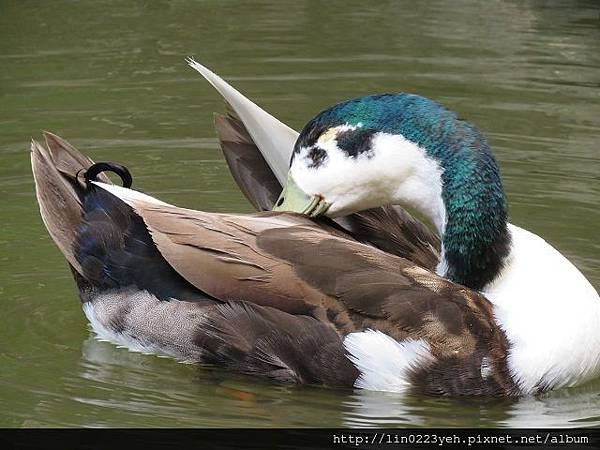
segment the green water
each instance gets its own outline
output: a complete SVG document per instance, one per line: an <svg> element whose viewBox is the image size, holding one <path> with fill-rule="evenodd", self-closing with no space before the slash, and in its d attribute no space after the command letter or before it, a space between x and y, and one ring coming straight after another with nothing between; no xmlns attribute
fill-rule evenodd
<svg viewBox="0 0 600 450"><path fill-rule="evenodd" d="M218 94L182 61L186 55L195 55L272 113L296 129L324 107L343 99L369 93L404 90L435 98L485 130L502 167L512 222L539 233L564 253L600 288L600 181L600 4L596 1L434 1L322 2L309 0L245 2L221 1L37 2L0 0L0 426L369 426L600 426L600 383L518 400L459 400L275 385L133 352L91 338L67 266L41 223L34 196L28 151L29 140L47 129L58 133L97 160L117 160L131 167L138 188L174 204L211 211L252 211L230 177L212 130L212 112L224 110Z"/></svg>

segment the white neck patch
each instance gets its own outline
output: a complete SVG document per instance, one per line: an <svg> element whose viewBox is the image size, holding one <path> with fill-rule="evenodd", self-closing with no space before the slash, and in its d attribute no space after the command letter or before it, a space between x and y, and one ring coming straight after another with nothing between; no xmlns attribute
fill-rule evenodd
<svg viewBox="0 0 600 450"><path fill-rule="evenodd" d="M509 342L508 366L511 374L523 393L534 393L539 389L549 389L576 385L600 375L600 296L576 267L559 252L537 235L509 223L509 230L512 240L512 248L505 267L498 278L484 289L484 295L493 303L496 321L505 332Z"/></svg>
<svg viewBox="0 0 600 450"><path fill-rule="evenodd" d="M339 216L349 212L377 207L386 204L396 204L405 205L419 210L433 222L440 233L444 232L446 221L446 212L442 197L442 169L436 160L428 156L425 149L400 135L379 132L374 134L371 141L371 151L352 157L338 147L335 137L338 132L357 129L363 125L354 126L346 125L333 128L323 133L317 142L318 146L327 152L327 157L319 167L311 167L309 153L312 147L301 148L300 153L296 155L290 169L291 174L298 186L308 194L321 194L331 206L328 215Z"/></svg>

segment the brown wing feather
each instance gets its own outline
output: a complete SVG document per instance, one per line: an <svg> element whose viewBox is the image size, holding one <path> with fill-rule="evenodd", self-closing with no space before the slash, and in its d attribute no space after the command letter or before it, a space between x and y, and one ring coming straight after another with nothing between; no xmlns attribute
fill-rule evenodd
<svg viewBox="0 0 600 450"><path fill-rule="evenodd" d="M400 207L391 205L370 209L337 219L335 221L356 239L361 242L370 244L386 252L408 259L417 265L434 271L439 261L440 241L439 237L426 226Z"/></svg>
<svg viewBox="0 0 600 450"><path fill-rule="evenodd" d="M341 338L332 327L311 317L300 315L292 315L273 308L249 304L244 302L232 302L207 308L206 317L196 335L193 343L203 350L203 362L213 363L241 373L264 376L280 381L298 383L320 383L331 386L351 387L358 375L358 371L346 357Z"/></svg>
<svg viewBox="0 0 600 450"><path fill-rule="evenodd" d="M513 394L517 390L507 370L506 361L508 344L503 333L495 324L492 306L486 298L478 293L444 279L402 258L387 254L367 246L351 242L339 236L324 236L317 230L271 229L260 233L258 242L260 247L292 264L295 271L301 279L342 303L355 329L378 329L400 341L407 339L423 339L428 343L435 358L435 363L415 372L412 383L424 392L458 395L479 394ZM334 315L330 320L337 325L340 318ZM490 368L489 373L481 370L485 364Z"/></svg>
<svg viewBox="0 0 600 450"><path fill-rule="evenodd" d="M290 264L268 253L257 245L257 235L266 229L313 225L311 221L300 216L275 216L271 213L256 217L205 213L173 207L136 203L135 208L145 222L160 252L172 267L195 287L211 296L224 301L242 300L265 306L271 306L292 314L304 314L316 317L325 317L322 309L326 299L325 295L299 278Z"/></svg>
<svg viewBox="0 0 600 450"><path fill-rule="evenodd" d="M297 215L268 213L252 216L213 214L173 207L138 202L133 206L146 223L162 255L182 276L199 289L220 300L243 300L272 307L294 314L305 314L330 321L342 332L375 326L400 339L423 335L434 347L447 348L448 336L434 333L436 327L458 336L465 332L465 325L474 321L483 325L475 331L482 336L493 327L493 320L484 306L490 303L480 294L450 282L404 259L357 242L339 232Z"/></svg>
<svg viewBox="0 0 600 450"><path fill-rule="evenodd" d="M281 191L281 186L258 149L241 121L230 113L226 116L215 114L214 123L219 139L223 153L230 169L231 174L242 192L257 211L268 211L272 209Z"/></svg>

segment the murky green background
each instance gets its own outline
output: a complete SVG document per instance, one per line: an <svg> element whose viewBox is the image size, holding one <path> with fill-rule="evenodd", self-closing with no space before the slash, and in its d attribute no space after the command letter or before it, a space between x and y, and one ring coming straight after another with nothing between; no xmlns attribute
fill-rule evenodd
<svg viewBox="0 0 600 450"><path fill-rule="evenodd" d="M544 236L569 257L600 289L600 4L596 1L432 1L324 2L307 0L246 2L220 1L69 1L37 2L0 0L0 426L390 426L600 426L600 383L519 400L457 400L274 385L129 351L92 340L66 264L41 223L34 197L28 151L29 140L45 129L57 132L97 160L115 160L127 164L135 175L136 187L178 205L212 211L251 212L229 175L212 130L212 111L222 111L220 97L182 61L186 55L195 55L272 113L297 129L326 105L361 94L405 90L437 99L486 131L501 164L510 202L511 221Z"/></svg>

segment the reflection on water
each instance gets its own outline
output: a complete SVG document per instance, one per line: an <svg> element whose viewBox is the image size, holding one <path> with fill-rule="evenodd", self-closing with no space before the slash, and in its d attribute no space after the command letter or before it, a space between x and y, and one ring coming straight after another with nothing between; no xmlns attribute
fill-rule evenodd
<svg viewBox="0 0 600 450"><path fill-rule="evenodd" d="M525 399L451 399L275 385L153 356L134 353L90 338L65 261L50 241L37 213L26 147L30 137L44 128L61 134L96 159L122 161L132 169L137 187L177 205L212 211L250 212L250 207L234 185L214 139L212 112L223 110L220 98L182 61L189 53L210 65L263 106L297 129L322 108L340 100L368 93L405 90L435 98L485 130L500 162L510 204L511 222L529 228L550 241L582 269L596 287L600 287L600 243L598 236L600 189L600 6L596 0L532 1L445 1L317 2L313 0L241 2L116 2L105 0L95 2L3 3L0 19L0 189L3 212L0 233L0 426L518 426L600 426L600 382Z"/></svg>
<svg viewBox="0 0 600 450"><path fill-rule="evenodd" d="M354 427L385 427L389 426L400 427L407 426L422 427L460 427L465 425L481 427L492 427L503 426L523 428L528 427L559 427L598 426L600 419L599 415L600 407L599 382L591 385L544 395L519 399L467 399L425 398L413 396L401 396L389 393L362 391L356 391L351 400L345 402L350 408L344 416L344 425Z"/></svg>
<svg viewBox="0 0 600 450"><path fill-rule="evenodd" d="M288 387L261 383L246 377L232 377L207 368L198 371L194 366L169 362L169 371L156 371L154 357L128 351L90 337L83 344L80 373L73 381L86 380L86 391L74 388L72 400L80 403L91 412L80 425L95 426L104 424L102 418L107 412L130 415L153 416L149 425L194 426L236 426L250 425L261 426L266 419L274 426L300 426L311 422L314 414L321 416L319 426L378 427L457 427L468 423L473 426L547 427L598 426L600 406L599 383L516 400L498 399L450 399L357 390L353 392L339 391L308 387ZM221 409L231 415L226 423L213 411Z"/></svg>

